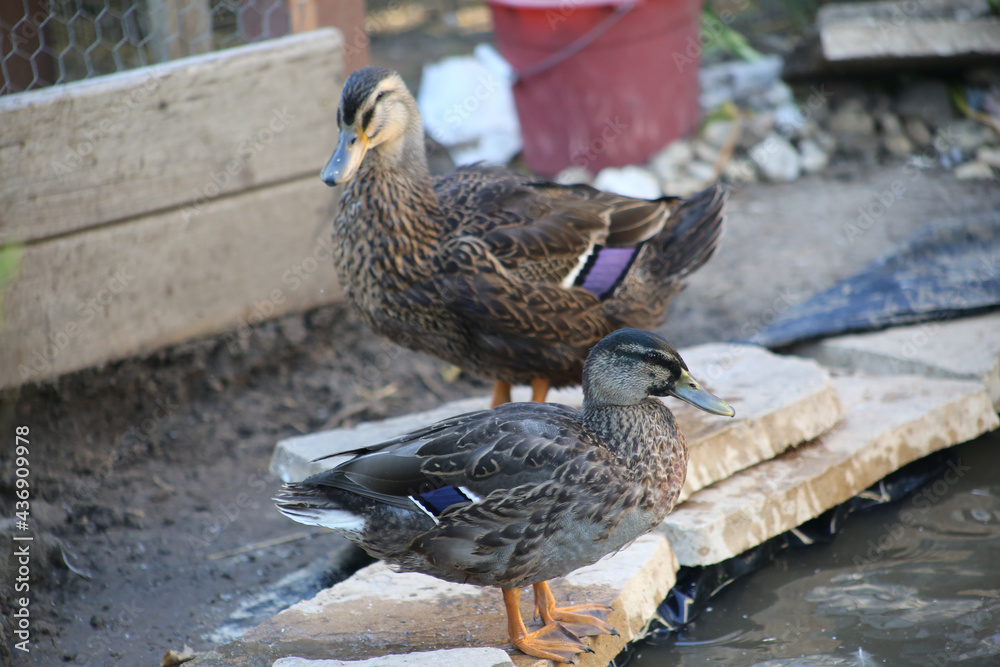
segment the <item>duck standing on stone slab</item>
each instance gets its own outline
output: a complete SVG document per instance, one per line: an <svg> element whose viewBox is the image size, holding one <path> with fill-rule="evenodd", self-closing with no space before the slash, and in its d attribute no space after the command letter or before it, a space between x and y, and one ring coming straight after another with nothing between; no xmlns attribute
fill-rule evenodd
<svg viewBox="0 0 1000 667"><path fill-rule="evenodd" d="M508 403L492 409L461 415L387 441L334 455L345 459L331 469L284 487L275 500L280 512L301 523L329 527L399 571L421 572L447 581L502 588L511 643L527 654L560 662L571 662L578 652L590 650L579 637L615 632L605 621L611 609L603 604L558 608L546 581L591 564L620 549L658 525L675 504L685 479L689 451L671 412L656 396L674 396L712 414L733 416L733 408L698 385L675 349L658 335L643 330L621 329L605 337L591 350L583 370L583 405L580 411L553 403ZM529 633L518 609L522 586L533 585L536 609L545 626Z"/></svg>
<svg viewBox="0 0 1000 667"><path fill-rule="evenodd" d="M435 181L427 169L422 120L416 103L397 72L369 66L350 75L344 86L337 114L339 142L321 177L330 186L347 183L334 224L334 259L341 285L370 328L405 347L432 354L462 369L495 381L493 406L510 400L511 384L531 384L535 401L544 401L549 386L579 385L586 353L607 334L622 327L655 328L661 322L671 296L679 290L682 279L707 261L715 250L723 225L724 189L715 185L685 201L671 196L652 201L614 195L583 185L558 185L503 169L478 165L462 167Z"/></svg>

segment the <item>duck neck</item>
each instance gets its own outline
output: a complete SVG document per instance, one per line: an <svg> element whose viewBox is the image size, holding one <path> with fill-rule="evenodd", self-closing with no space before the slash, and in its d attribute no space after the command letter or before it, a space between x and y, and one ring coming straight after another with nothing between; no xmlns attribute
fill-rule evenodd
<svg viewBox="0 0 1000 667"><path fill-rule="evenodd" d="M427 165L423 128L414 102L414 112L406 129L399 137L381 144L369 151L343 197L342 203L363 202L372 214L366 223L375 227L368 232L374 234L389 252L418 259L435 244L440 235L439 225L442 218L439 203ZM357 228L357 222L352 220L349 226Z"/></svg>
<svg viewBox="0 0 1000 667"><path fill-rule="evenodd" d="M683 437L670 410L660 401L654 398L647 398L634 405L599 405L585 398L582 413L582 423L598 436L608 450L617 456L628 470L639 470L644 468L643 463L654 462L659 470L680 488L686 468L687 448ZM674 465L682 459L683 465ZM679 480L673 478L680 474Z"/></svg>

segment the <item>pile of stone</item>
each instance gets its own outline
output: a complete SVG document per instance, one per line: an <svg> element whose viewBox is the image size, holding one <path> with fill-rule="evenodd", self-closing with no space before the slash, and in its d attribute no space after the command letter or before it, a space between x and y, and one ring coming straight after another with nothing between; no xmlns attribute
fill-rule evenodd
<svg viewBox="0 0 1000 667"><path fill-rule="evenodd" d="M822 84L806 85L796 92L780 78L783 64L779 56L770 56L754 62L734 62L708 66L701 70L701 108L706 119L695 136L675 141L654 155L648 165L603 169L596 177L580 166L570 167L555 178L562 183L584 182L625 195L653 198L664 194L687 196L720 179L735 186L759 181L791 182L805 175L823 171L834 158L842 158L872 163L884 160L904 160L914 169L942 168L952 170L958 179L993 179L1000 170L1000 84L971 86L963 91L977 120L956 110L945 84L930 79L903 87L894 95L857 89L846 94Z"/></svg>

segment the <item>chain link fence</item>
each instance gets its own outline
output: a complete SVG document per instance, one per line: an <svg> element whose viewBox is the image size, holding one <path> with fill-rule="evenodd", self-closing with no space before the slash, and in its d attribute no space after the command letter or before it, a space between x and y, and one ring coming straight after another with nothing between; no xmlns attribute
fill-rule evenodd
<svg viewBox="0 0 1000 667"><path fill-rule="evenodd" d="M285 35L291 31L291 12L298 12L298 0L128 0L0 0L0 96L102 75Z"/></svg>

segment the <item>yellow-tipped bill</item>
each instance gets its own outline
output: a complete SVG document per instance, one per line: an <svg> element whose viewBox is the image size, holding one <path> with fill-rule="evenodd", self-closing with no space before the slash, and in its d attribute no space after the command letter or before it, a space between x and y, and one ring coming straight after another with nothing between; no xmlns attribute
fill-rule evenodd
<svg viewBox="0 0 1000 667"><path fill-rule="evenodd" d="M735 416L735 411L727 402L707 391L689 374L687 370L683 370L680 378L677 382L674 389L670 393L675 397L709 413L731 417Z"/></svg>
<svg viewBox="0 0 1000 667"><path fill-rule="evenodd" d="M346 128L340 131L338 144L331 158L321 173L322 180L331 187L347 182L355 175L369 147L369 139L363 132L359 132L352 128Z"/></svg>

